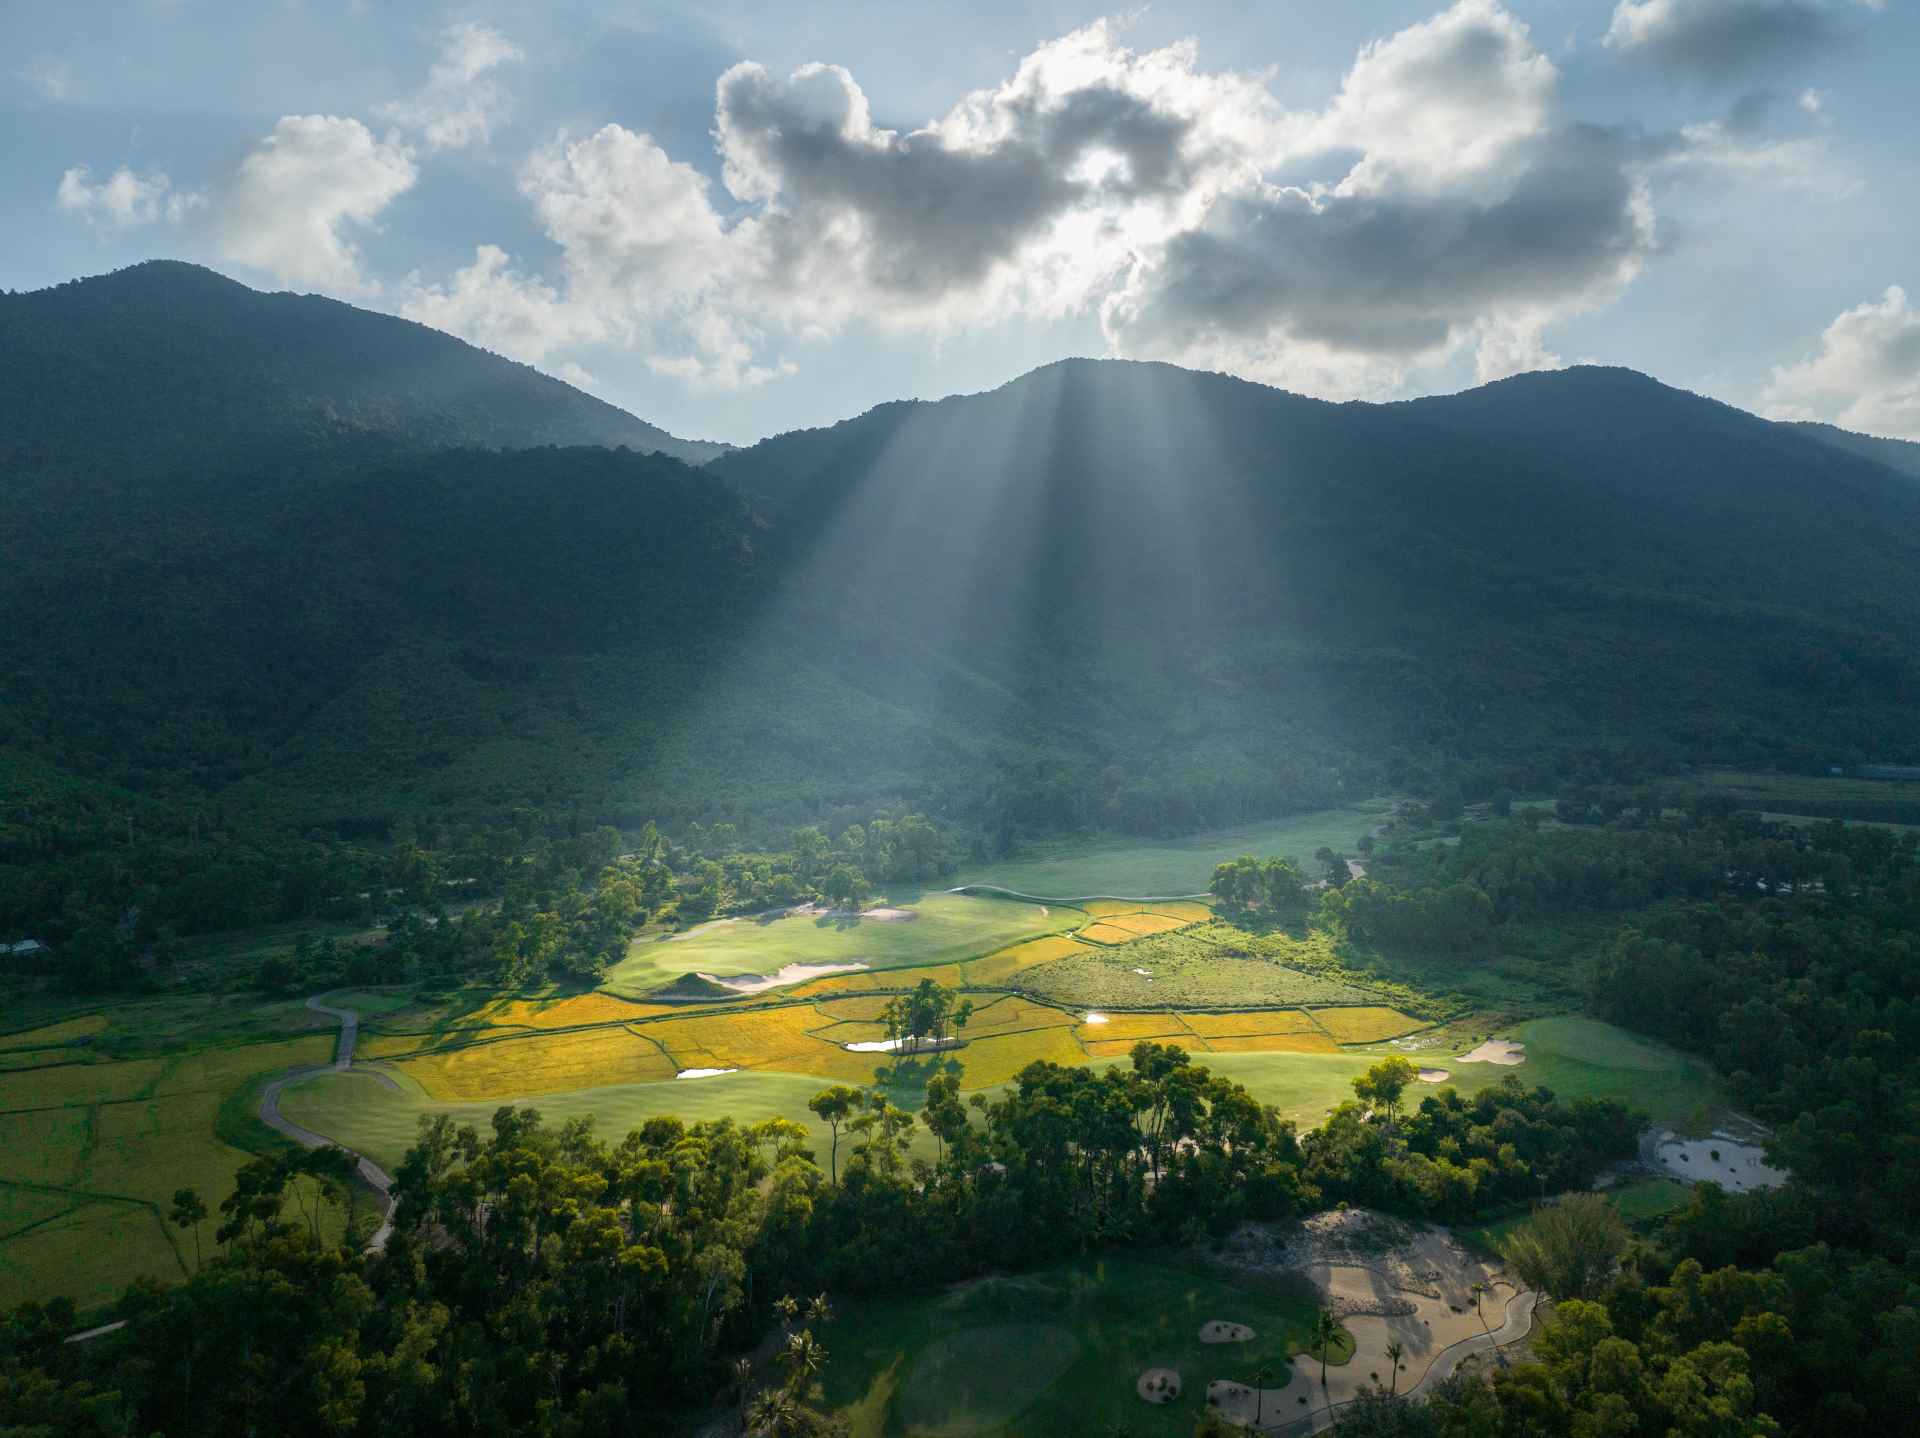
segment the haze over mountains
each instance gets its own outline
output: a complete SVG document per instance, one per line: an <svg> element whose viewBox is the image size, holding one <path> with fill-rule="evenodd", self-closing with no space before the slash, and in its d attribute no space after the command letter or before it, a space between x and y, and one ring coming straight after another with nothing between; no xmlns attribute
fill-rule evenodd
<svg viewBox="0 0 1920 1438"><path fill-rule="evenodd" d="M0 576L10 853L72 841L144 802L158 816L210 809L376 833L400 813L502 812L525 803L616 819L756 816L803 822L841 803L894 797L1000 830L1167 829L1248 818L1418 780L1634 777L1712 761L1797 767L1915 759L1920 488L1900 446L1760 419L1623 370L1579 369L1523 376L1453 396L1389 405L1317 402L1222 376L1123 362L1056 363L982 395L885 405L849 421L732 451L676 438L566 385L418 326L321 299L259 294L193 266L159 263L0 301L6 572Z"/></svg>

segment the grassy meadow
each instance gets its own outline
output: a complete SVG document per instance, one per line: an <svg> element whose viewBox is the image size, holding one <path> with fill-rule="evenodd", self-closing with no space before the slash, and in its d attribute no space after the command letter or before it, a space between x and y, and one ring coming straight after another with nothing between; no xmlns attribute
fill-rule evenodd
<svg viewBox="0 0 1920 1438"><path fill-rule="evenodd" d="M5 1053L35 1060L0 1070L0 1308L31 1298L68 1297L84 1310L115 1298L134 1277L179 1278L193 1259L193 1238L163 1221L174 1191L191 1186L213 1209L230 1190L235 1171L252 1157L284 1142L253 1117L251 1096L267 1077L293 1067L323 1063L333 1054L333 1030L302 1004L237 1002L202 996L119 1005L0 1038ZM212 1220L201 1236L211 1245Z"/></svg>
<svg viewBox="0 0 1920 1438"><path fill-rule="evenodd" d="M1382 798L1348 807L1314 811L1274 822L1209 832L1178 839L1065 841L1027 846L1018 856L963 866L953 881L957 885L994 885L1034 896L1069 898L1102 895L1161 897L1204 893L1218 863L1249 853L1263 857L1282 855L1308 866L1319 847L1331 847L1351 853L1360 838L1391 818L1395 801Z"/></svg>
<svg viewBox="0 0 1920 1438"><path fill-rule="evenodd" d="M982 955L1015 943L1083 924L1087 916L1081 912L1011 901L929 892L900 906L913 917L896 919L850 918L810 914L758 918L746 917L716 921L677 936L646 936L634 942L625 959L607 974L603 987L614 995L639 998L691 972L727 977L769 975L787 966L861 963L875 969L934 964Z"/></svg>

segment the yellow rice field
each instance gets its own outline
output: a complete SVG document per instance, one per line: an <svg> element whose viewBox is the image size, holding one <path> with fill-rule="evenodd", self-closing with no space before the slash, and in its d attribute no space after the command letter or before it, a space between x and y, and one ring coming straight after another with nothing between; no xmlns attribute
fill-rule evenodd
<svg viewBox="0 0 1920 1438"><path fill-rule="evenodd" d="M396 1067L416 1079L431 1097L449 1102L567 1091L595 1086L673 1078L678 1066L655 1042L621 1027L573 1033L541 1035L482 1043L402 1061Z"/></svg>
<svg viewBox="0 0 1920 1438"><path fill-rule="evenodd" d="M1187 1028L1180 1015L1169 1013L1124 1014L1106 1015L1103 1023L1082 1023L1076 1026L1076 1032L1092 1049L1093 1044L1124 1041L1128 1044L1143 1039L1157 1039L1164 1036L1193 1037L1192 1031Z"/></svg>
<svg viewBox="0 0 1920 1438"><path fill-rule="evenodd" d="M1085 1042L1084 1047L1090 1057L1098 1059L1127 1058L1136 1044L1146 1040L1142 1038L1093 1040ZM1197 1056L1204 1052L1204 1042L1191 1034L1170 1034L1162 1036L1152 1036L1150 1041L1183 1049Z"/></svg>
<svg viewBox="0 0 1920 1438"><path fill-rule="evenodd" d="M932 966L880 969L832 976L813 980L782 992L792 997L831 997L852 993L911 989L923 979L930 979L944 987L957 988L965 984L963 966L957 962Z"/></svg>
<svg viewBox="0 0 1920 1438"><path fill-rule="evenodd" d="M963 1089L982 1088L1010 1080L1031 1063L1044 1060L1064 1065L1077 1065L1085 1062L1085 1053L1068 1026L1060 1025L977 1039L969 1039L965 1047L950 1054L961 1064L960 1085Z"/></svg>
<svg viewBox="0 0 1920 1438"><path fill-rule="evenodd" d="M975 986L990 986L1004 982L1026 968L1085 951L1084 945L1065 935L1051 935L1006 948L978 959L965 961L962 966L968 983Z"/></svg>
<svg viewBox="0 0 1920 1438"><path fill-rule="evenodd" d="M1223 1037L1316 1032L1314 1021L1303 1011L1296 1008L1245 1012L1213 1013L1188 1013L1183 1015L1186 1024L1194 1032L1210 1039L1216 1036Z"/></svg>
<svg viewBox="0 0 1920 1438"><path fill-rule="evenodd" d="M494 1025L521 1026L543 1029L559 1028L603 1022L618 1022L680 1011L684 1006L639 1003L619 998L605 992L591 992L557 999L509 1000L484 1010L477 1016Z"/></svg>
<svg viewBox="0 0 1920 1438"><path fill-rule="evenodd" d="M1136 936L1143 936L1166 932L1186 926L1187 921L1155 913L1136 912L1107 916L1100 921L1100 926L1120 929Z"/></svg>
<svg viewBox="0 0 1920 1438"><path fill-rule="evenodd" d="M1386 1007L1364 1006L1318 1009L1313 1011L1312 1016L1319 1026L1341 1044L1369 1043L1397 1037L1427 1026L1425 1022Z"/></svg>
<svg viewBox="0 0 1920 1438"><path fill-rule="evenodd" d="M1337 1053L1340 1047L1327 1036L1316 1031L1301 1033L1277 1033L1211 1037L1204 1041L1210 1051L1222 1053L1263 1052Z"/></svg>
<svg viewBox="0 0 1920 1438"><path fill-rule="evenodd" d="M96 1034L106 1028L109 1021L106 1016L95 1014L81 1017L5 1036L0 1038L0 1050L53 1047Z"/></svg>
<svg viewBox="0 0 1920 1438"><path fill-rule="evenodd" d="M1101 921L1078 931L1081 938L1091 942L1107 946L1115 946L1127 943L1141 936L1133 932L1106 921Z"/></svg>

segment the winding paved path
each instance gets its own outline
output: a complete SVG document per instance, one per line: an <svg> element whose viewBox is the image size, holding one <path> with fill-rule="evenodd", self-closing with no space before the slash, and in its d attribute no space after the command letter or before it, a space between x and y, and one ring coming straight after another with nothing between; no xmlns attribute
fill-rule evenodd
<svg viewBox="0 0 1920 1438"><path fill-rule="evenodd" d="M283 1116L278 1105L283 1087L324 1074L350 1070L357 1040L358 1016L356 1011L322 1003L323 995L308 999L306 1007L338 1019L340 1028L333 1064L294 1070L273 1079L262 1092L258 1114L263 1122L305 1147L344 1146ZM358 1173L378 1197L381 1205L381 1222L366 1246L369 1252L382 1252L392 1231L392 1177L370 1159L346 1149L356 1159ZM398 1086L389 1074L364 1066L357 1071L397 1090Z"/></svg>

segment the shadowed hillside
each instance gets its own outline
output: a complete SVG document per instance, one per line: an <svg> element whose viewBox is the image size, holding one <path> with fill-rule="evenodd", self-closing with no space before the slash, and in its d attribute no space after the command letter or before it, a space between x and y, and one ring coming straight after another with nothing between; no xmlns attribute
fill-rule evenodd
<svg viewBox="0 0 1920 1438"><path fill-rule="evenodd" d="M33 418L14 429L3 523L21 560L0 579L8 690L0 714L12 796L6 850L21 861L100 838L145 796L165 824L187 811L379 834L395 816L497 815L520 805L623 820L754 817L796 824L844 804L899 800L992 834L1097 828L1178 833L1403 789L1522 787L1640 777L1711 762L1820 771L1830 763L1912 759L1920 488L1865 456L1620 370L1574 369L1398 405L1330 404L1171 366L1087 361L1053 364L987 394L882 406L843 425L777 437L704 466L593 448L494 449L514 439L617 439L640 421L442 336L325 301L258 295L193 267L160 265L4 302L0 366Z"/></svg>

